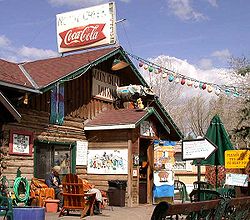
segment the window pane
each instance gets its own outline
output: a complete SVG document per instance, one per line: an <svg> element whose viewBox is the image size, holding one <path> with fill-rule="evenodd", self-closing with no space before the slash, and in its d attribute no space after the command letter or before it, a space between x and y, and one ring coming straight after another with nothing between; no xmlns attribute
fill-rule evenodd
<svg viewBox="0 0 250 220"><path fill-rule="evenodd" d="M70 155L70 151L68 147L63 147L57 146L55 147L54 156L54 165L57 165L61 167L61 168L60 174L62 175L66 175L64 174L70 173L70 162L71 160Z"/></svg>

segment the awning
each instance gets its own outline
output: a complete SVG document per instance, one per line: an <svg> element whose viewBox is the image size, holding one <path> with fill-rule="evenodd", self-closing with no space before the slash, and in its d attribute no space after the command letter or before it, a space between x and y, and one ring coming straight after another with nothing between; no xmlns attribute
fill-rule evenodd
<svg viewBox="0 0 250 220"><path fill-rule="evenodd" d="M133 129L137 127L141 123L149 118L149 116L154 115L169 135L170 131L170 130L158 113L152 107L141 110L135 109L130 109L108 110L101 113L94 119L88 122L84 127L84 131L104 130L126 129Z"/></svg>
<svg viewBox="0 0 250 220"><path fill-rule="evenodd" d="M3 94L0 90L0 101L4 106L11 114L19 123L21 120L21 116L20 114L15 108L8 100Z"/></svg>

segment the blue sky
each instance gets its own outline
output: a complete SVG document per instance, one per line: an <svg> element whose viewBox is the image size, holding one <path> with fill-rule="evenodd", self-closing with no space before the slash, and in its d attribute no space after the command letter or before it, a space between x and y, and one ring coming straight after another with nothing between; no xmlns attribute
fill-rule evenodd
<svg viewBox="0 0 250 220"><path fill-rule="evenodd" d="M160 55L175 57L181 60L185 60L189 63L203 69L227 67L227 58L232 55L237 57L243 55L249 57L250 53L250 6L249 1L245 0L230 1L226 0L221 1L216 0L116 0L117 16L117 20L125 18L125 22L117 24L118 37L119 43L125 50L145 59L158 57ZM18 62L23 60L40 59L56 55L57 51L55 18L56 14L107 2L102 0L21 0L0 0L0 58Z"/></svg>

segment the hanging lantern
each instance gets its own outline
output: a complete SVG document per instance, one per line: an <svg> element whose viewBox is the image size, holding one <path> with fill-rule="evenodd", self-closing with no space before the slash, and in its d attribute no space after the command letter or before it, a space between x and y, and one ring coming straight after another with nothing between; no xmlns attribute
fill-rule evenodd
<svg viewBox="0 0 250 220"><path fill-rule="evenodd" d="M202 87L203 83L201 81L199 84L199 88L202 89Z"/></svg>
<svg viewBox="0 0 250 220"><path fill-rule="evenodd" d="M171 76L170 74L168 78L169 82L173 82L174 81L174 77L171 73Z"/></svg>
<svg viewBox="0 0 250 220"><path fill-rule="evenodd" d="M201 88L204 90L205 90L207 86L206 85L204 82Z"/></svg>
<svg viewBox="0 0 250 220"><path fill-rule="evenodd" d="M186 81L185 78L182 78L181 83L181 85L184 85Z"/></svg>
<svg viewBox="0 0 250 220"><path fill-rule="evenodd" d="M228 97L230 94L230 90L229 89L225 89L225 92Z"/></svg>
<svg viewBox="0 0 250 220"><path fill-rule="evenodd" d="M177 77L175 80L175 83L179 83L180 81L181 80Z"/></svg>
<svg viewBox="0 0 250 220"><path fill-rule="evenodd" d="M187 86L192 87L193 83L193 81L191 80L187 80Z"/></svg>
<svg viewBox="0 0 250 220"><path fill-rule="evenodd" d="M158 69L158 73L162 73L163 70L160 68Z"/></svg>
<svg viewBox="0 0 250 220"><path fill-rule="evenodd" d="M146 70L148 69L148 65L145 64L144 67L145 71Z"/></svg>
<svg viewBox="0 0 250 220"><path fill-rule="evenodd" d="M154 69L151 65L148 69L149 72L153 72Z"/></svg>
<svg viewBox="0 0 250 220"><path fill-rule="evenodd" d="M199 82L197 81L195 81L194 86L194 88L198 88L199 86Z"/></svg>
<svg viewBox="0 0 250 220"><path fill-rule="evenodd" d="M166 72L163 72L162 74L162 78L166 78L168 76Z"/></svg>
<svg viewBox="0 0 250 220"><path fill-rule="evenodd" d="M143 63L141 62L139 62L139 67L143 67Z"/></svg>
<svg viewBox="0 0 250 220"><path fill-rule="evenodd" d="M161 73L158 71L160 70L156 68L155 70L154 68L154 73L157 74Z"/></svg>
<svg viewBox="0 0 250 220"><path fill-rule="evenodd" d="M216 88L215 93L218 97L219 96L221 92L222 91L218 88Z"/></svg>
<svg viewBox="0 0 250 220"><path fill-rule="evenodd" d="M210 85L207 86L207 90L210 94L213 90L213 87Z"/></svg>
<svg viewBox="0 0 250 220"><path fill-rule="evenodd" d="M235 97L239 97L240 95L236 90L233 95Z"/></svg>

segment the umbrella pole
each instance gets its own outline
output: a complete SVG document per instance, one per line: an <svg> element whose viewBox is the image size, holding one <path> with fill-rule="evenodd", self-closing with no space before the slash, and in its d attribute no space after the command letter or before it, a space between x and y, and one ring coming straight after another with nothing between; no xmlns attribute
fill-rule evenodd
<svg viewBox="0 0 250 220"><path fill-rule="evenodd" d="M216 191L218 187L218 166L217 164L215 168L217 169L215 169L216 179Z"/></svg>

